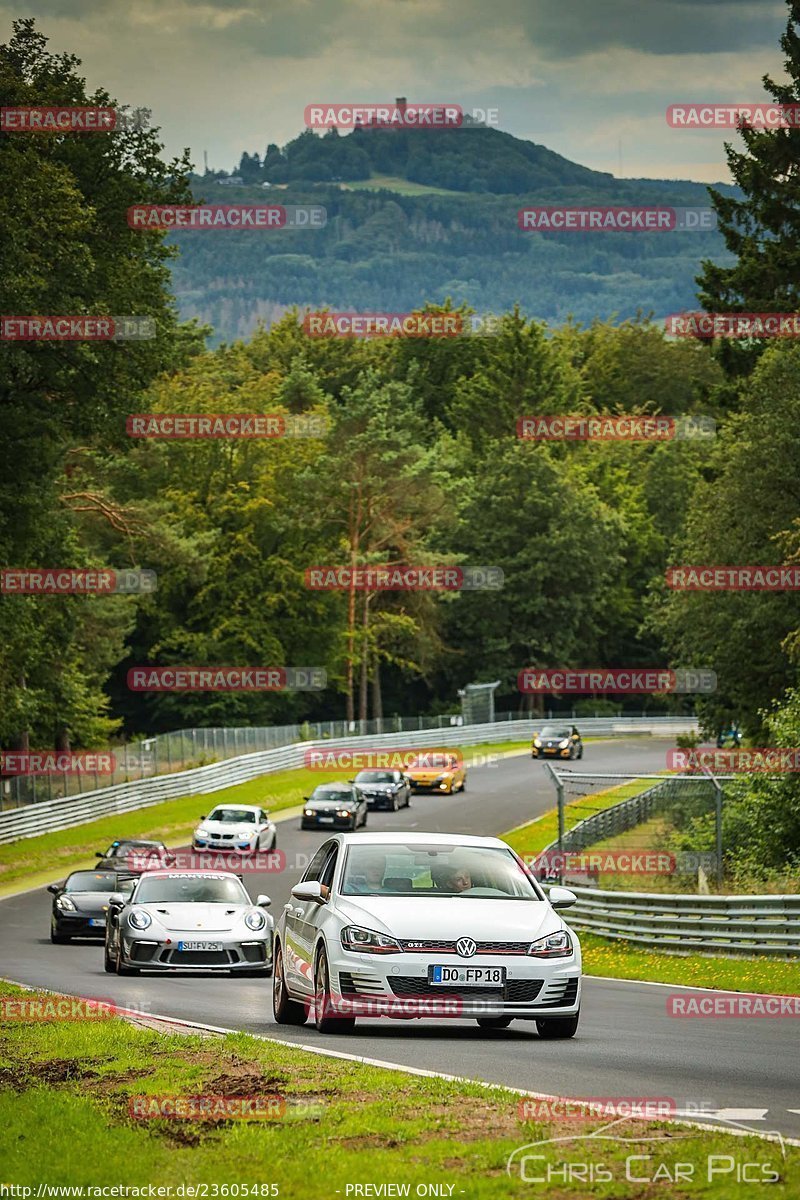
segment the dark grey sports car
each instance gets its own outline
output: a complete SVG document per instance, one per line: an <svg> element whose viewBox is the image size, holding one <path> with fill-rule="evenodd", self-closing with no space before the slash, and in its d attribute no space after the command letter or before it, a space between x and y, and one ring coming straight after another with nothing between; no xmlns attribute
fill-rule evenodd
<svg viewBox="0 0 800 1200"><path fill-rule="evenodd" d="M85 871L72 872L64 882L51 884L47 890L53 895L50 940L56 944L66 944L74 937L104 938L109 898L112 894L130 892L135 881L132 876L110 871Z"/></svg>

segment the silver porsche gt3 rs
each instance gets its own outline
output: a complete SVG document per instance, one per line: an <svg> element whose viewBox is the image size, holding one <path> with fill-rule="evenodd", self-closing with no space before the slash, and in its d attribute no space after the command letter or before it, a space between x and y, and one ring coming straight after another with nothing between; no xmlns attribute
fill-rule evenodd
<svg viewBox="0 0 800 1200"><path fill-rule="evenodd" d="M271 903L269 896L259 895L253 904L239 877L227 871L174 871L162 869L142 873L130 895L115 894L110 896L105 941L105 971L124 975L146 970L226 971L245 976L272 975L273 918L263 910Z"/></svg>

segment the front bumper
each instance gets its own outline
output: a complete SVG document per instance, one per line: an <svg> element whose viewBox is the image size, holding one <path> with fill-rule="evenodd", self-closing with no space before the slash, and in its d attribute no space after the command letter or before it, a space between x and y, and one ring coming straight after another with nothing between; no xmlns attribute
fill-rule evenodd
<svg viewBox="0 0 800 1200"><path fill-rule="evenodd" d="M365 795L368 809L383 809L390 810L394 801L398 801L400 797L396 794L381 794L377 795Z"/></svg>
<svg viewBox="0 0 800 1200"><path fill-rule="evenodd" d="M468 960L443 955L407 953L380 956L341 952L331 964L333 1002L352 1015L458 1019L484 1017L503 1017L536 1019L573 1016L579 1011L581 995L581 969L579 952L566 959L547 961L520 956L480 955ZM506 968L506 981L501 989L494 988L432 985L428 980L428 968L434 963L462 966L501 967Z"/></svg>
<svg viewBox="0 0 800 1200"><path fill-rule="evenodd" d="M320 828L325 829L343 829L347 830L352 828L354 817L353 815L346 817L335 815L327 814L315 814L312 816L303 815L301 822L301 829L308 829ZM329 819L323 819L327 815Z"/></svg>
<svg viewBox="0 0 800 1200"><path fill-rule="evenodd" d="M161 971L175 970L198 971L218 970L236 972L263 968L263 973L268 976L272 971L272 937L232 939L208 933L194 939L175 937L169 942L147 937L146 929L141 935L133 938L125 935L122 940L122 959L124 964L148 970ZM179 940L194 940L220 943L223 949L216 951L178 951Z"/></svg>
<svg viewBox="0 0 800 1200"><path fill-rule="evenodd" d="M532 747L531 754L533 758L544 757L549 757L569 759L571 752L571 748L569 747L563 749L546 747Z"/></svg>
<svg viewBox="0 0 800 1200"><path fill-rule="evenodd" d="M59 936L105 938L106 923L104 915L91 916L80 914L70 915L60 914L52 920L53 931ZM102 925L90 925L91 920L102 921Z"/></svg>
<svg viewBox="0 0 800 1200"><path fill-rule="evenodd" d="M412 779L411 784L413 792L432 792L436 793L447 794L452 791L454 784L453 779L448 779L441 782L437 782L432 779Z"/></svg>

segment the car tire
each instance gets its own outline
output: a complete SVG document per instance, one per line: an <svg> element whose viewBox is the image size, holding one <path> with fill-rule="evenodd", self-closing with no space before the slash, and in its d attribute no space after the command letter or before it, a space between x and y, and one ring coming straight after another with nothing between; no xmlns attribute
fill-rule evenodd
<svg viewBox="0 0 800 1200"><path fill-rule="evenodd" d="M467 789L466 781L466 777L464 777L460 789L461 792L465 792Z"/></svg>
<svg viewBox="0 0 800 1200"><path fill-rule="evenodd" d="M116 967L115 962L109 953L108 944L104 943L104 971L107 973L116 973Z"/></svg>
<svg viewBox="0 0 800 1200"><path fill-rule="evenodd" d="M123 964L121 957L121 950L122 942L120 937L117 950L117 954L114 966L115 973L120 976L125 976L136 975L139 973L138 969Z"/></svg>
<svg viewBox="0 0 800 1200"><path fill-rule="evenodd" d="M579 1020L579 1012L573 1016L566 1018L542 1019L536 1019L537 1032L540 1038L548 1040L553 1039L563 1039L572 1038L577 1031Z"/></svg>
<svg viewBox="0 0 800 1200"><path fill-rule="evenodd" d="M355 1027L356 1021L354 1017L329 1016L328 1007L324 997L330 996L330 980L325 949L321 947L317 955L314 976L315 998L315 1023L317 1031L323 1034L351 1032Z"/></svg>
<svg viewBox="0 0 800 1200"><path fill-rule="evenodd" d="M283 969L283 958L280 943L276 941L273 966L273 1012L275 1020L279 1025L302 1026L307 1022L308 1012L305 1004L292 1000L289 996L286 987Z"/></svg>
<svg viewBox="0 0 800 1200"><path fill-rule="evenodd" d="M352 822L350 826L350 832L356 832L358 825L358 820L355 814L352 819Z"/></svg>
<svg viewBox="0 0 800 1200"><path fill-rule="evenodd" d="M67 944L71 942L71 936L56 933L51 926L50 937L51 944Z"/></svg>
<svg viewBox="0 0 800 1200"><path fill-rule="evenodd" d="M270 851L276 851L278 843L277 840L277 830L274 834L270 847Z"/></svg>
<svg viewBox="0 0 800 1200"><path fill-rule="evenodd" d="M579 760L583 758L583 746L581 745L577 756Z"/></svg>
<svg viewBox="0 0 800 1200"><path fill-rule="evenodd" d="M501 1030L506 1028L510 1025L513 1018L509 1017L486 1017L482 1018L477 1018L477 1023L480 1028L487 1030Z"/></svg>
<svg viewBox="0 0 800 1200"><path fill-rule="evenodd" d="M391 801L390 810L395 814L398 810L397 797L394 795Z"/></svg>

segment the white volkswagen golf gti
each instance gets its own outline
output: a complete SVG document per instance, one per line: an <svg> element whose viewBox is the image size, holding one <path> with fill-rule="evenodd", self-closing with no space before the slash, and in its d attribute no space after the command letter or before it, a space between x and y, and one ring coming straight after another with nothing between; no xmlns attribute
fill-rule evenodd
<svg viewBox="0 0 800 1200"><path fill-rule="evenodd" d="M498 838L418 833L349 833L328 839L317 851L277 923L274 951L273 1010L278 1024L303 1025L313 1007L316 1027L322 1033L350 1031L359 1016L474 1018L484 1029L504 1029L514 1019L534 1020L541 1038L569 1038L575 1034L579 1020L581 963L580 942L558 913L577 899L569 889L553 887L548 896L512 849Z"/></svg>

